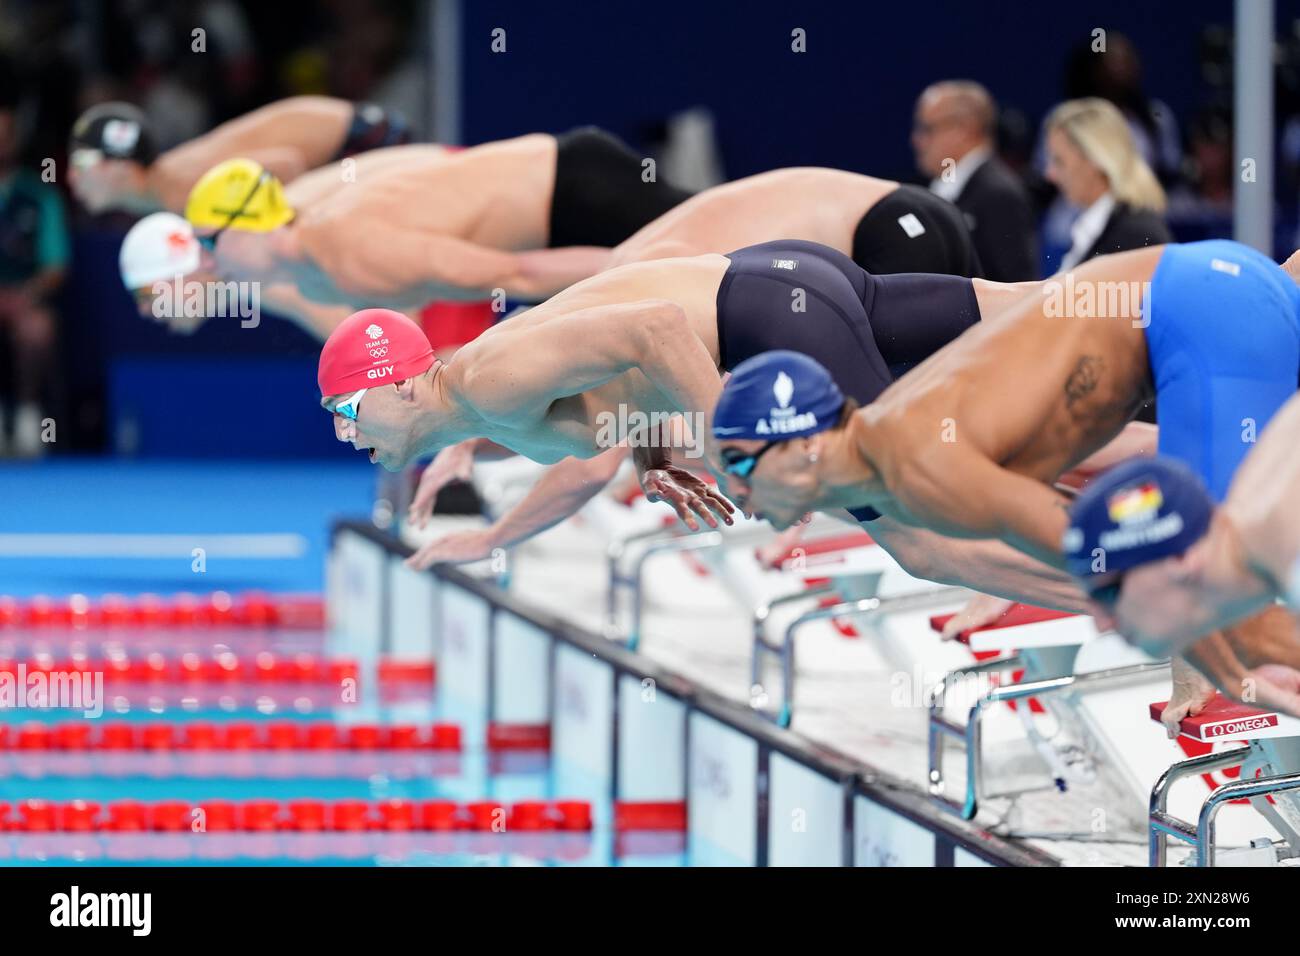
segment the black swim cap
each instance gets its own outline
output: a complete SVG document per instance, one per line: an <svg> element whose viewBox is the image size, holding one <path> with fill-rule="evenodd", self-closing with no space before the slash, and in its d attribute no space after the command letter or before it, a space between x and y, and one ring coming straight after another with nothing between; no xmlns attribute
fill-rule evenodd
<svg viewBox="0 0 1300 956"><path fill-rule="evenodd" d="M81 149L95 149L107 158L132 160L148 166L158 155L146 115L136 106L123 102L110 102L91 107L80 116L73 127L69 152Z"/></svg>

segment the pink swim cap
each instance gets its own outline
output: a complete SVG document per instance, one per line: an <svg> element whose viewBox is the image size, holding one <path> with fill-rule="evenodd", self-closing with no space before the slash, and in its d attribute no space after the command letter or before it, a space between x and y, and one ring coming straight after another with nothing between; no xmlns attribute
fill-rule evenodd
<svg viewBox="0 0 1300 956"><path fill-rule="evenodd" d="M322 396L332 396L414 377L428 370L434 362L433 350L419 325L401 313L386 309L374 308L355 312L336 327L323 346L318 365L318 383Z"/></svg>

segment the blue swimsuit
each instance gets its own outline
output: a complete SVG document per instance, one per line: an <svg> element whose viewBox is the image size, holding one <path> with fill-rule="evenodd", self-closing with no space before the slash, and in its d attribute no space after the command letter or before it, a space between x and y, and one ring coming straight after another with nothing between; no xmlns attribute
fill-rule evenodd
<svg viewBox="0 0 1300 956"><path fill-rule="evenodd" d="M1155 383L1159 452L1178 458L1197 471L1217 501L1224 498L1234 472L1268 422L1300 385L1300 288L1276 263L1252 248L1225 239L1167 246L1161 257L1143 306L1150 365Z"/></svg>

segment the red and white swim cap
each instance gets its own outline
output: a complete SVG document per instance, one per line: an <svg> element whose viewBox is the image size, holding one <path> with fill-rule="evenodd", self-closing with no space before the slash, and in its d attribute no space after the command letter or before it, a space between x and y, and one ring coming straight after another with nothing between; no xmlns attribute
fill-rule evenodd
<svg viewBox="0 0 1300 956"><path fill-rule="evenodd" d="M419 325L401 313L392 310L375 308L358 311L347 318L334 329L323 346L318 364L318 383L322 396L332 396L414 377L428 370L434 362L433 350Z"/></svg>
<svg viewBox="0 0 1300 956"><path fill-rule="evenodd" d="M185 219L170 212L158 212L141 219L127 233L119 254L119 268L124 285L129 289L148 288L158 281L171 281L178 275L183 276L195 271L200 266L200 248L191 226Z"/></svg>

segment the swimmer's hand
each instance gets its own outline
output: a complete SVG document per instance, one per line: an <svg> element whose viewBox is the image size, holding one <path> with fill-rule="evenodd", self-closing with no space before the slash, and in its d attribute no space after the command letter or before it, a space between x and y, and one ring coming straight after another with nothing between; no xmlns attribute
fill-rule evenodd
<svg viewBox="0 0 1300 956"><path fill-rule="evenodd" d="M1287 609L1276 606L1200 640L1185 649L1185 658L1227 697L1262 709L1277 710L1293 716L1300 716L1300 670L1297 665L1293 619Z"/></svg>
<svg viewBox="0 0 1300 956"><path fill-rule="evenodd" d="M784 531L778 533L766 543L758 547L756 553L759 561L763 566L774 568L779 567L783 560L799 543L803 538L805 521L799 521Z"/></svg>
<svg viewBox="0 0 1300 956"><path fill-rule="evenodd" d="M491 528L466 530L450 533L425 544L404 562L409 569L422 571L437 563L464 563L483 560L492 556L497 547Z"/></svg>
<svg viewBox="0 0 1300 956"><path fill-rule="evenodd" d="M1003 616L1015 604L1011 600L984 594L977 594L946 623L940 637L945 641L954 640L960 633L991 624Z"/></svg>
<svg viewBox="0 0 1300 956"><path fill-rule="evenodd" d="M727 525L732 525L735 508L716 488L684 469L675 466L647 469L640 476L642 490L649 501L665 501L674 507L678 515L692 532L700 530L696 514L712 529L719 528L718 517Z"/></svg>
<svg viewBox="0 0 1300 956"><path fill-rule="evenodd" d="M477 439L470 439L443 449L425 469L419 481L417 489L408 510L407 521L411 526L423 529L428 524L439 492L447 485L455 481L468 481L471 477Z"/></svg>
<svg viewBox="0 0 1300 956"><path fill-rule="evenodd" d="M1196 666L1204 671L1227 697L1267 711L1276 711L1300 718L1300 671L1284 664L1266 664L1245 671L1204 669L1198 660ZM1189 659L1195 658L1192 648L1188 650Z"/></svg>
<svg viewBox="0 0 1300 956"><path fill-rule="evenodd" d="M1248 680L1254 683L1256 705L1266 709L1273 709L1295 717L1300 717L1300 671L1285 664L1266 664L1249 671Z"/></svg>
<svg viewBox="0 0 1300 956"><path fill-rule="evenodd" d="M1189 716L1197 716L1216 695L1216 688L1185 661L1175 658L1172 662L1172 684L1170 698L1161 716L1161 720L1170 739L1178 737L1180 721Z"/></svg>

